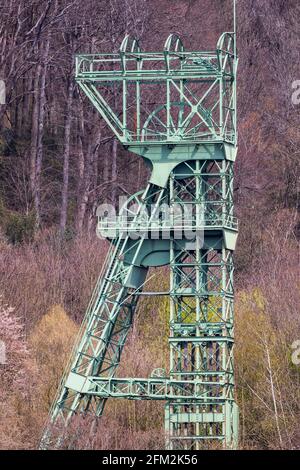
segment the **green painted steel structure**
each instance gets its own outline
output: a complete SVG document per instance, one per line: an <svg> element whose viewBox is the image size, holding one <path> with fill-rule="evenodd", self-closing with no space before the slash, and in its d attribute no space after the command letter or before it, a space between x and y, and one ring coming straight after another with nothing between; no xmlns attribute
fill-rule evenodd
<svg viewBox="0 0 300 470"><path fill-rule="evenodd" d="M98 232L111 240L111 248L95 289L53 407L40 447L50 447L55 427L67 426L74 415L91 413L101 417L107 398L165 400L166 447L170 449L201 449L210 446L236 447L238 439L238 410L234 399L233 256L239 226L233 212L233 169L237 148L236 103L236 34L229 32L221 35L215 51L186 51L179 37L173 34L168 37L162 52L143 52L137 40L126 35L117 54L78 55L76 59L76 81L122 144L129 150L141 156L151 168L151 177L146 189L132 196L126 203L117 217L99 217ZM150 378L115 378L116 372L139 298L147 281L149 267L170 266L170 286L168 292L155 292L148 295L170 295L170 362L169 371L155 370Z"/></svg>

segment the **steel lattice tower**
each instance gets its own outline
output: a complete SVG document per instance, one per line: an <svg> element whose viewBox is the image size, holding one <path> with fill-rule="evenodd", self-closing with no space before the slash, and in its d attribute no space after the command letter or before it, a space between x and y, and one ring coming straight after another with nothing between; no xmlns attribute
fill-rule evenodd
<svg viewBox="0 0 300 470"><path fill-rule="evenodd" d="M237 148L236 103L236 34L228 32L221 35L215 51L186 52L178 35L169 35L162 52L153 53L141 51L138 41L126 35L117 54L78 55L76 59L76 81L122 144L130 151L141 156L151 168L151 177L146 189L132 196L126 203L117 217L99 217L98 231L111 240L111 248L95 289L58 394L50 414L50 420L41 443L42 449L49 445L53 426L59 423L67 426L72 416L91 412L100 417L107 399L111 397L165 401L165 425L167 449L201 449L211 446L236 447L238 436L238 412L234 397L233 334L233 257L237 236L237 221L233 214L233 169ZM116 378L115 374L140 295L146 285L149 267L170 266L170 324L170 371L157 370L148 378ZM115 109L122 102L122 113Z"/></svg>

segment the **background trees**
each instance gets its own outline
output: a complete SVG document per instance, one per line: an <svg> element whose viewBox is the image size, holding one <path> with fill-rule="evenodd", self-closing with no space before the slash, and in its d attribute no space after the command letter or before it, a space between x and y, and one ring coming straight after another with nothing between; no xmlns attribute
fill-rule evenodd
<svg viewBox="0 0 300 470"><path fill-rule="evenodd" d="M136 34L145 49L161 49L164 41L171 30L180 33L187 48L214 47L219 34L224 30L232 27L231 0L222 0L196 2L184 0L173 2L172 6L166 1L114 0L82 3L78 0L14 2L2 2L2 16L0 36L0 78L5 80L7 91L7 104L0 109L1 145L0 175L1 179L0 198L8 216L15 212L20 216L18 227L24 223L24 237L28 233L30 237L40 228L57 226L63 234L67 230L78 233L85 227L91 227L96 205L103 200L114 200L124 190L130 193L142 186L146 171L137 156L132 155L120 148L107 127L74 84L74 54L79 52L116 51L127 31ZM265 214L280 207L294 208L298 206L299 161L298 156L299 127L296 106L291 103L292 83L297 77L299 35L297 21L300 6L294 1L249 1L240 0L238 4L239 22L239 93L240 151L237 176L236 195L239 210L247 212L247 220L254 220L258 226ZM253 204L259 214L258 222L252 209ZM3 232L7 230L6 221L1 222ZM114 98L117 107L119 98L116 92Z"/></svg>
<svg viewBox="0 0 300 470"><path fill-rule="evenodd" d="M0 389L0 441L2 447L34 447L40 432L51 385L38 380L45 368L44 352L39 341L46 335L50 349L57 339L49 311L59 304L60 321L72 332L80 322L105 255L107 244L94 236L95 210L99 203L114 201L123 192L133 193L145 185L147 172L140 159L120 147L107 127L74 83L74 53L117 50L126 32L134 33L141 41L144 49L160 50L169 32L178 31L188 49L214 48L219 34L231 28L231 0L178 0L170 2L166 0L29 0L0 0L0 77L6 84L6 105L0 105L0 290L3 300L0 310L0 340L7 341L10 363L4 368L0 365L1 382ZM292 0L238 0L239 24L239 153L236 168L235 198L240 230L236 259L237 321L237 367L238 398L241 412L241 446L248 448L299 448L299 368L291 363L291 343L300 338L299 251L299 108L291 102L292 82L298 79L299 49L299 2ZM138 447L158 448L161 439L162 411L157 404L126 403L122 408L115 401L107 409L106 433L100 433L90 445L97 447L112 446L112 435L115 448ZM161 348L165 341L168 306L163 302L147 303L140 306L131 340L127 348L124 374L134 373L140 365L136 362L137 352L144 355L140 375L149 374L154 349L158 367L166 359ZM152 339L148 326L155 319L161 334ZM57 361L57 367L51 368L53 381L59 380L62 365ZM61 346L61 359L67 354L67 340ZM41 402L33 402L39 388ZM119 97L116 92L112 97L118 106Z"/></svg>

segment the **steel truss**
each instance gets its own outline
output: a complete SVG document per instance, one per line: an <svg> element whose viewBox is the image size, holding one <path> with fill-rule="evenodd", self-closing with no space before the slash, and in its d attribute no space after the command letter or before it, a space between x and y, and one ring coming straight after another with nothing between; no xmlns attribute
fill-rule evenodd
<svg viewBox="0 0 300 470"><path fill-rule="evenodd" d="M126 36L118 54L79 55L77 59L76 77L80 86L122 143L152 163L152 176L146 189L132 196L117 217L99 217L97 231L112 241L105 266L96 286L69 363L52 407L41 445L45 449L52 445L53 426L67 427L72 417L89 413L101 417L107 398L122 398L166 401L165 414L166 446L170 449L201 449L211 446L236 447L238 435L238 412L234 397L233 346L234 342L233 313L233 252L235 248L238 226L233 210L233 168L236 152L236 62L234 33L223 33L214 52L185 52L179 36L171 35L166 42L163 53L143 53L136 41ZM132 324L137 303L147 281L147 269L164 265L170 266L170 331L169 335L170 369L146 378L123 378L115 377L123 348ZM149 110L142 98L142 86L162 84L164 89L156 98L164 102ZM120 84L123 112L120 117L110 106L107 84ZM135 122L129 116L134 107Z"/></svg>

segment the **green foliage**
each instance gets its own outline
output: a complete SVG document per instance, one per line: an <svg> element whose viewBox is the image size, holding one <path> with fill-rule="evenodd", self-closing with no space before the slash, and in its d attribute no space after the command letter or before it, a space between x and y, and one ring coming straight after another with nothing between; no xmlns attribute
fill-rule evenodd
<svg viewBox="0 0 300 470"><path fill-rule="evenodd" d="M5 149L5 140L4 142L3 138L0 137L0 163L1 161L3 153L4 155Z"/></svg>
<svg viewBox="0 0 300 470"><path fill-rule="evenodd" d="M36 361L38 369L38 374L36 380L37 393L36 398L38 401L39 409L47 412L51 404L57 389L71 350L73 346L78 329L76 323L71 319L60 305L55 305L44 315L34 328L30 336L29 341L32 350L33 356Z"/></svg>
<svg viewBox="0 0 300 470"><path fill-rule="evenodd" d="M11 211L6 215L6 219L4 227L4 232L9 242L16 244L32 241L35 231L35 217L33 212L27 214L23 214Z"/></svg>
<svg viewBox="0 0 300 470"><path fill-rule="evenodd" d="M283 331L278 331L272 322L269 314L267 301L260 289L254 289L250 291L244 291L240 293L237 300L235 321L236 327L236 347L235 351L236 369L236 378L241 421L241 432L242 440L241 445L245 447L268 448L283 448L287 445L285 440L290 438L294 424L290 409L292 405L295 413L297 407L297 396L299 392L293 378L293 369L289 359L290 355Z"/></svg>
<svg viewBox="0 0 300 470"><path fill-rule="evenodd" d="M166 362L166 355L168 355L169 348L168 344L170 308L168 296L149 296L143 298L139 306L138 315L138 329L143 338L144 347L147 347L154 354L160 356L162 361ZM157 286L159 286L159 290L164 291L162 290L168 291L169 287L169 279L164 270L163 269L156 273L153 279L149 282L145 288L146 291L158 290Z"/></svg>
<svg viewBox="0 0 300 470"><path fill-rule="evenodd" d="M9 243L15 244L19 244L23 242L28 242L32 241L35 233L35 215L33 211L27 214L23 214L15 211L11 211L6 208L3 202L0 197L0 227L4 235Z"/></svg>

